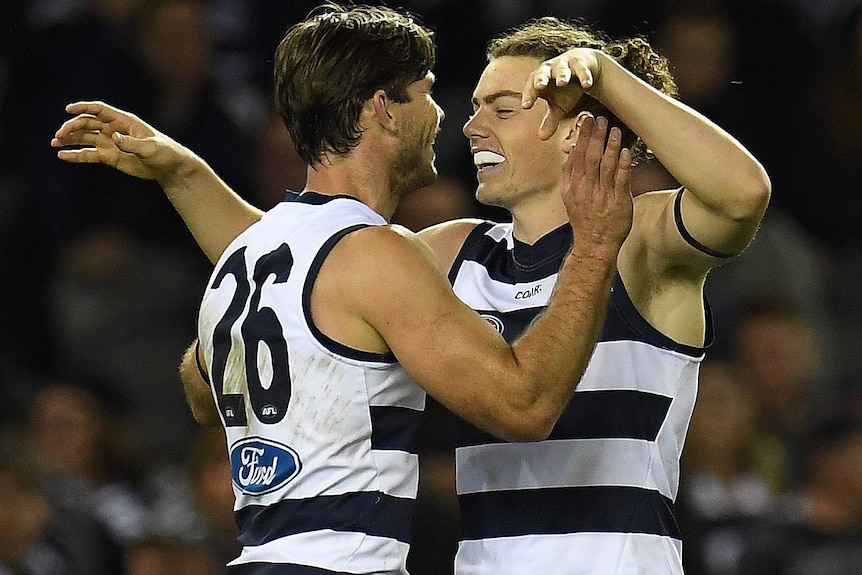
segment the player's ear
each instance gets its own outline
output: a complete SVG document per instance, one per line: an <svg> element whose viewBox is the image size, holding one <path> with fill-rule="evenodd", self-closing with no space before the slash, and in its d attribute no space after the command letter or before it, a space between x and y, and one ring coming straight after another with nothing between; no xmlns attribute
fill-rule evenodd
<svg viewBox="0 0 862 575"><path fill-rule="evenodd" d="M588 117L592 117L591 113L587 111L582 111L572 118L566 118L559 126L565 130L565 137L563 143L566 152L570 151L577 141L579 131L584 119Z"/></svg>
<svg viewBox="0 0 862 575"><path fill-rule="evenodd" d="M395 120L391 108L394 102L386 93L383 89L378 89L366 104L366 108L370 108L370 114L375 122L376 122L386 129L395 130Z"/></svg>

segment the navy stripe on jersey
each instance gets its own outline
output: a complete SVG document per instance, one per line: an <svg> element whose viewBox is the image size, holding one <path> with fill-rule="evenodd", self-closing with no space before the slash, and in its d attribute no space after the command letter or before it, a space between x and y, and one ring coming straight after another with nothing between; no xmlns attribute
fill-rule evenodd
<svg viewBox="0 0 862 575"><path fill-rule="evenodd" d="M331 351L344 357L364 361L387 363L396 363L397 359L391 351L384 354L362 351L349 347L330 338L321 332L314 323L311 313L311 293L313 286L324 260L336 243L348 234L369 226L365 224L358 224L344 229L330 237L323 245L310 266L303 290L303 310L307 324L317 340ZM300 198L310 194L306 192Z"/></svg>
<svg viewBox="0 0 862 575"><path fill-rule="evenodd" d="M538 534L559 534L581 532L609 533L614 532L655 534L680 539L680 532L673 514L673 502L656 491L624 487L568 487L535 490L497 491L463 494L459 496L462 519L462 539L470 540ZM561 514L560 509L570 510Z"/></svg>
<svg viewBox="0 0 862 575"><path fill-rule="evenodd" d="M332 195L322 194L317 192L309 191L302 192L288 191L286 194L284 201L303 203L313 205L322 205L336 199L349 199L355 201L360 201L358 198L344 194Z"/></svg>
<svg viewBox="0 0 862 575"><path fill-rule="evenodd" d="M329 570L320 568L292 564L280 563L275 564L271 563L264 563L254 562L235 565L228 565L227 570L228 575L353 575L346 572Z"/></svg>
<svg viewBox="0 0 862 575"><path fill-rule="evenodd" d="M654 441L664 421L671 403L671 398L657 394L631 390L593 390L576 393L552 431L548 439L554 440L575 439L630 439ZM489 434L479 430L464 421L459 427L458 446L464 447L505 442Z"/></svg>
<svg viewBox="0 0 862 575"><path fill-rule="evenodd" d="M530 246L514 239L511 251L505 239L498 241L485 233L494 226L488 222L483 222L475 227L467 237L449 273L450 283L454 284L462 263L467 260L479 263L486 269L488 274L493 280L508 284L525 283L542 280L558 272L562 261L572 242L572 231L569 225L562 226L540 238L534 245Z"/></svg>
<svg viewBox="0 0 862 575"><path fill-rule="evenodd" d="M250 505L237 510L235 514L240 533L238 540L245 546L257 546L294 534L326 529L337 531L348 531L389 538L409 544L414 500L390 496L380 492L356 492L342 495L317 497L297 500L285 499L268 506Z"/></svg>
<svg viewBox="0 0 862 575"><path fill-rule="evenodd" d="M386 450L395 450L418 454L418 450L415 439L419 424L424 412L409 408L393 406L371 406L370 411L372 426L371 444L373 449Z"/></svg>

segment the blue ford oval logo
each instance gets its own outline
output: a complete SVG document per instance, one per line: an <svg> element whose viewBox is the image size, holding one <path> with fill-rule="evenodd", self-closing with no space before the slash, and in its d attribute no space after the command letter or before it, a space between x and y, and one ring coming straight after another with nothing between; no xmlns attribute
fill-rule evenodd
<svg viewBox="0 0 862 575"><path fill-rule="evenodd" d="M267 439L254 437L241 440L233 445L230 452L230 459L234 484L245 494L258 495L276 490L295 477L301 469L301 464L298 456L294 450L289 447Z"/></svg>

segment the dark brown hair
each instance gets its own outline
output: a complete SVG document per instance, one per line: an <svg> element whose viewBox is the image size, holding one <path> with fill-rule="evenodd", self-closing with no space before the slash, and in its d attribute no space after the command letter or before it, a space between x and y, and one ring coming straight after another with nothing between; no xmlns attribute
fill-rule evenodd
<svg viewBox="0 0 862 575"><path fill-rule="evenodd" d="M425 77L435 64L435 50L432 32L416 22L413 16L384 7L358 6L345 7L334 3L327 3L312 11L305 20L291 27L284 36L275 53L274 82L275 105L291 135L298 153L308 165L314 165L321 162L325 154L346 154L358 142L361 135L359 119L363 104L380 88L396 102L409 102L407 86Z"/></svg>

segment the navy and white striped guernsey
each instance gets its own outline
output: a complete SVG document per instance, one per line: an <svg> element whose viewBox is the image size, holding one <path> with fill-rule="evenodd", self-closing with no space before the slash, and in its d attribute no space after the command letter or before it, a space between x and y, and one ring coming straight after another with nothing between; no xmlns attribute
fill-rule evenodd
<svg viewBox="0 0 862 575"><path fill-rule="evenodd" d="M418 488L418 454L414 438L425 404L425 394L390 354L380 355L351 349L323 335L313 323L310 311L310 292L323 260L338 240L355 229L387 222L355 198L324 196L308 192L277 205L231 243L216 266L200 308L198 330L213 390L226 431L236 499L235 510L243 550L227 567L230 575L307 575L372 574L405 575L413 508Z"/></svg>
<svg viewBox="0 0 862 575"><path fill-rule="evenodd" d="M617 274L600 339L577 392L547 440L529 443L506 443L460 420L456 446L456 482L463 523L455 565L456 575L682 575L681 538L672 510L678 487L679 460L695 400L699 365L705 350L680 344L658 332L637 312ZM544 310L556 282L558 270L573 241L571 227L565 224L530 246L514 240L511 224L480 223L467 238L448 276L458 296L495 326L510 343Z"/></svg>

